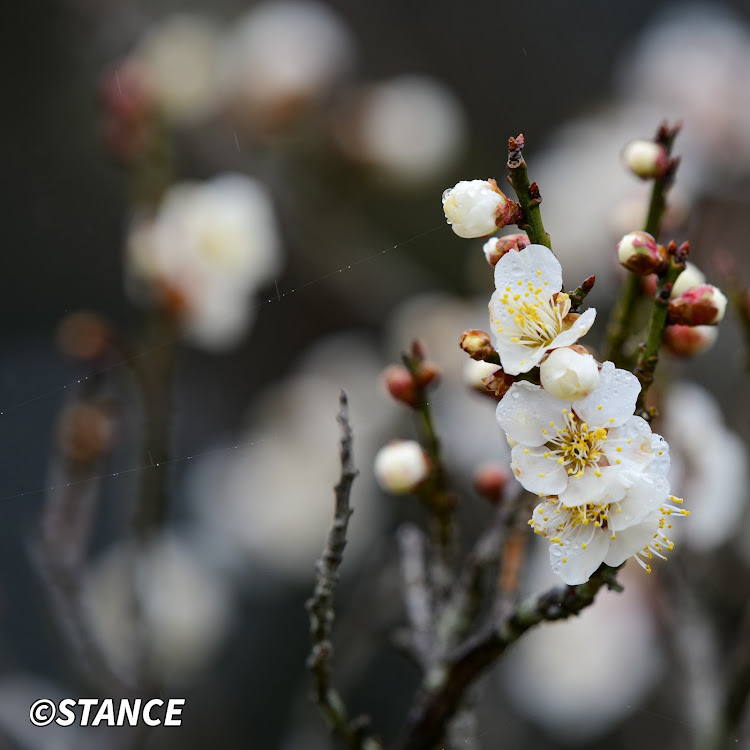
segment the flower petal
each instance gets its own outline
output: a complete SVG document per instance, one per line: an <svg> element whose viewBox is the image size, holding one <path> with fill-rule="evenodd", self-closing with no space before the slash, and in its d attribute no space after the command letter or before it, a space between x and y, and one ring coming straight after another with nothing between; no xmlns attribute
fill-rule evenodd
<svg viewBox="0 0 750 750"><path fill-rule="evenodd" d="M551 251L543 245L532 244L517 252L508 252L499 260L495 267L495 285L498 290L503 290L507 286L525 286L528 281L532 281L536 284L542 284L549 292L549 298L553 294L560 291L562 287L562 273L560 263Z"/></svg>
<svg viewBox="0 0 750 750"><path fill-rule="evenodd" d="M516 375L530 370L542 360L546 352L544 347L533 347L511 341L511 335L495 335L493 343L499 355L503 370L510 375Z"/></svg>
<svg viewBox="0 0 750 750"><path fill-rule="evenodd" d="M587 333L595 321L596 311L594 308L589 308L578 318L574 322L570 327L564 330L548 345L547 349L553 349L572 345L580 338Z"/></svg>
<svg viewBox="0 0 750 750"><path fill-rule="evenodd" d="M556 495L564 490L568 481L568 476L563 466L544 448L530 448L520 444L512 448L512 470L517 479L526 490L541 495Z"/></svg>
<svg viewBox="0 0 750 750"><path fill-rule="evenodd" d="M582 476L570 476L565 491L559 494L559 498L563 505L570 507L586 504L603 505L620 501L624 498L627 488L627 484L623 475L617 468L609 466L598 470L598 476L591 467L586 468Z"/></svg>
<svg viewBox="0 0 750 750"><path fill-rule="evenodd" d="M659 520L661 513L656 511L645 518L641 523L624 530L614 533L615 538L609 540L609 548L604 558L605 563L613 567L617 567L630 557L643 550L652 542L659 528Z"/></svg>
<svg viewBox="0 0 750 750"><path fill-rule="evenodd" d="M619 466L623 469L643 471L656 458L652 447L653 437L649 424L642 417L631 416L624 424L608 431L606 442L603 447L603 451L610 464Z"/></svg>
<svg viewBox="0 0 750 750"><path fill-rule="evenodd" d="M549 429L549 422L562 422L562 413L570 404L548 394L539 386L525 382L515 382L498 404L496 414L497 421L509 436L521 444L532 447L543 445L549 438L545 431Z"/></svg>
<svg viewBox="0 0 750 750"><path fill-rule="evenodd" d="M640 524L666 501L669 493L669 483L662 477L653 477L642 475L637 477L620 502L611 504L609 515L609 526L617 533Z"/></svg>
<svg viewBox="0 0 750 750"><path fill-rule="evenodd" d="M562 578L567 585L574 585L585 583L598 568L604 560L609 546L608 534L597 527L585 526L578 526L575 530L563 536L562 545L553 542L550 546L550 561L553 571Z"/></svg>
<svg viewBox="0 0 750 750"><path fill-rule="evenodd" d="M594 427L606 427L610 428L622 425L633 415L637 398L641 388L640 383L636 377L628 371L616 368L612 362L606 361L602 366L600 373L600 383L596 390L584 399L575 402L574 409L577 415L585 422Z"/></svg>

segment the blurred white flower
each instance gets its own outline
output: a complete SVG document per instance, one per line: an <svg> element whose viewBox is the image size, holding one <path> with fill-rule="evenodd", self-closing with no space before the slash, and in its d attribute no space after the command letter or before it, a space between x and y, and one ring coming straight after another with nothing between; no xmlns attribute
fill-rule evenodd
<svg viewBox="0 0 750 750"><path fill-rule="evenodd" d="M137 219L128 238L127 259L131 292L143 300L169 307L178 314L187 334L197 345L211 349L222 349L236 344L252 320L254 312L249 295L280 270L281 258L276 220L270 198L265 188L256 180L240 174L225 174L205 183L179 183L169 190L153 219Z"/></svg>
<svg viewBox="0 0 750 750"><path fill-rule="evenodd" d="M374 459L374 472L379 484L384 490L393 494L407 494L413 492L416 488L429 474L429 461L423 449L419 443L413 440L394 440L379 450Z"/></svg>
<svg viewBox="0 0 750 750"><path fill-rule="evenodd" d="M680 525L677 536L695 550L704 551L714 549L729 539L737 530L737 524L747 501L748 473L747 450L739 436L727 428L717 402L707 390L695 383L679 382L671 385L667 392L663 409L663 431L670 441L673 463L671 476L674 484L684 496L691 511L690 523Z"/></svg>
<svg viewBox="0 0 750 750"><path fill-rule="evenodd" d="M321 342L309 356L298 361L296 374L258 396L252 428L236 440L243 445L234 451L222 451L195 460L188 490L193 508L200 520L224 539L229 563L244 572L253 572L247 557L277 574L308 582L324 545L333 512L333 488L340 475L339 449L340 431L336 419L341 388L348 392L356 465L361 469L352 489L352 514L345 569L368 552L368 544L381 526L385 509L376 486L372 469L374 455L383 442L384 427L397 409L379 390L380 359L354 334Z"/></svg>
<svg viewBox="0 0 750 750"><path fill-rule="evenodd" d="M202 16L179 14L169 17L150 29L131 57L141 67L151 94L155 97L156 102L167 118L176 122L192 122L211 114L217 103L219 78L218 53L220 44L219 31Z"/></svg>
<svg viewBox="0 0 750 750"><path fill-rule="evenodd" d="M367 87L356 99L356 104L342 116L343 123L336 123L340 144L350 157L371 166L398 181L411 182L429 179L439 174L457 158L464 145L466 136L466 123L462 107L454 95L436 79L422 75L404 75Z"/></svg>
<svg viewBox="0 0 750 750"><path fill-rule="evenodd" d="M143 640L147 664L154 675L172 685L191 681L210 661L227 630L231 615L231 598L225 583L205 567L194 555L190 547L176 538L165 536L153 541L146 549L127 543L112 548L100 558L86 576L83 589L83 599L89 621L95 636L120 674L131 675L139 657L139 639ZM137 603L133 598L137 591Z"/></svg>
<svg viewBox="0 0 750 750"><path fill-rule="evenodd" d="M348 29L330 7L311 0L282 0L275 2L264 2L251 9L235 23L223 46L223 89L231 107L242 114L248 123L263 126L283 121L322 95L351 69L354 56L353 43Z"/></svg>
<svg viewBox="0 0 750 750"><path fill-rule="evenodd" d="M514 707L532 723L545 729L556 743L577 746L602 735L611 727L636 712L639 706L647 701L665 665L647 589L649 578L633 575L626 569L618 575L626 588L621 594L605 590L598 592L595 604L582 611L579 615L557 623L543 623L523 636L503 661L500 672L507 698ZM531 586L536 593L560 582L550 575L542 545L535 545L527 556L527 573L531 574Z"/></svg>
<svg viewBox="0 0 750 750"><path fill-rule="evenodd" d="M680 274L674 283L670 295L670 299L675 299L684 292L695 287L703 284L706 279L705 274L694 264L688 261L685 268Z"/></svg>
<svg viewBox="0 0 750 750"><path fill-rule="evenodd" d="M685 125L679 140L679 153L686 155L678 171L678 179L683 180L687 171L700 170L696 174L703 183L724 175L744 171L750 161L750 30L742 20L720 5L692 3L672 6L664 10L640 38L632 51L623 61L619 75L621 88L627 98L650 107L657 117L679 118Z"/></svg>

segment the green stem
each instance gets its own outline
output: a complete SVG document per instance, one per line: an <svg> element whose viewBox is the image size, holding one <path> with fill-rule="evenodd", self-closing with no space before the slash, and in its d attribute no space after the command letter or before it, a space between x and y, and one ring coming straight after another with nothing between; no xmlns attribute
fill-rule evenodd
<svg viewBox="0 0 750 750"><path fill-rule="evenodd" d="M613 361L617 366L625 366L627 358L623 355L622 349L631 332L635 317L635 312L641 296L640 277L631 273L623 285L620 296L610 318L607 329L607 347L604 359ZM679 159L672 159L664 175L654 180L644 230L658 240L662 221L666 208L666 195L673 182ZM680 124L670 127L663 123L658 128L654 141L665 148L668 156L670 155L674 141L680 129Z"/></svg>
<svg viewBox="0 0 750 750"><path fill-rule="evenodd" d="M653 382L655 370L658 363L660 347L667 322L671 289L678 276L685 268L686 245L675 252L672 244L672 255L669 266L660 278L657 295L653 303L646 340L642 345L637 365L634 372L641 384L641 391L638 398L636 410L645 413L648 390Z"/></svg>
<svg viewBox="0 0 750 750"><path fill-rule="evenodd" d="M539 206L542 200L536 183L530 183L527 166L522 154L522 150L525 144L524 138L521 133L517 138L509 138L509 145L507 166L509 173L509 180L516 194L524 215L523 224L519 224L520 228L524 229L532 243L540 244L552 249L551 241L544 227Z"/></svg>

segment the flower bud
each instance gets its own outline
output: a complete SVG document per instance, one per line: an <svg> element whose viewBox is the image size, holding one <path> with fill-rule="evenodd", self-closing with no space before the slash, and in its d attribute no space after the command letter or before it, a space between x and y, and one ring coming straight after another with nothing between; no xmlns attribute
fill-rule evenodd
<svg viewBox="0 0 750 750"><path fill-rule="evenodd" d="M686 267L677 278L672 288L670 295L670 299L675 299L680 296L683 292L687 290L705 283L705 276L692 262L687 262Z"/></svg>
<svg viewBox="0 0 750 750"><path fill-rule="evenodd" d="M414 408L418 405L421 399L418 388L411 373L405 367L398 365L390 365L382 372L382 379L385 386L389 393L394 399Z"/></svg>
<svg viewBox="0 0 750 750"><path fill-rule="evenodd" d="M493 463L484 463L476 471L474 477L474 486L477 493L486 499L491 503L496 504L501 498L510 477L508 470L503 466Z"/></svg>
<svg viewBox="0 0 750 750"><path fill-rule="evenodd" d="M592 355L575 351L567 346L552 351L540 367L540 378L542 386L552 395L563 400L574 401L584 398L590 394L599 384L599 368Z"/></svg>
<svg viewBox="0 0 750 750"><path fill-rule="evenodd" d="M487 240L483 247L484 254L489 264L494 267L501 257L511 250L516 251L523 249L530 244L527 234L513 234L500 237L492 237Z"/></svg>
<svg viewBox="0 0 750 750"><path fill-rule="evenodd" d="M516 380L515 376L505 373L501 367L498 367L495 372L487 376L482 379L486 387L486 390L495 396L496 398L501 399Z"/></svg>
<svg viewBox="0 0 750 750"><path fill-rule="evenodd" d="M461 335L460 346L473 360L485 360L494 353L496 353L488 333L478 329L468 329Z"/></svg>
<svg viewBox="0 0 750 750"><path fill-rule="evenodd" d="M662 342L666 350L674 356L682 358L690 358L702 354L713 346L718 336L718 329L713 326L697 325L699 326L670 325L665 330Z"/></svg>
<svg viewBox="0 0 750 750"><path fill-rule="evenodd" d="M497 371L501 369L499 365L483 361L470 359L466 361L463 371L462 376L464 382L469 388L486 394L488 391L485 379L490 376L494 375Z"/></svg>
<svg viewBox="0 0 750 750"><path fill-rule="evenodd" d="M662 177L669 167L670 159L664 146L653 141L638 139L630 142L623 150L622 157L625 164L634 174L643 179Z"/></svg>
<svg viewBox="0 0 750 750"><path fill-rule="evenodd" d="M111 351L114 337L114 333L108 322L96 313L85 311L79 311L67 315L61 322L57 331L57 342L59 347L64 354L72 358L90 362L100 359Z"/></svg>
<svg viewBox="0 0 750 750"><path fill-rule="evenodd" d="M414 374L415 385L420 389L424 389L430 386L437 386L439 382L442 373L440 368L436 363L429 361L423 361L418 366Z"/></svg>
<svg viewBox="0 0 750 750"><path fill-rule="evenodd" d="M406 494L414 491L417 487L429 474L429 461L423 449L416 441L408 440L397 440L390 443L379 450L374 459L374 470L375 476L382 489L393 494Z"/></svg>
<svg viewBox="0 0 750 750"><path fill-rule="evenodd" d="M114 437L114 428L111 416L103 406L90 403L78 403L67 408L62 412L58 428L58 440L62 454L70 461L89 464L94 462L111 449Z"/></svg>
<svg viewBox="0 0 750 750"><path fill-rule="evenodd" d="M727 304L727 297L716 287L709 284L703 284L688 289L680 294L676 299L672 299L669 304L668 323L692 326L701 325L716 325L723 319Z"/></svg>
<svg viewBox="0 0 750 750"><path fill-rule="evenodd" d="M657 243L653 236L646 232L636 231L625 235L617 245L618 260L624 267L641 276L661 271L667 261L667 252L665 247Z"/></svg>
<svg viewBox="0 0 750 750"><path fill-rule="evenodd" d="M445 215L454 232L459 236L465 238L474 238L487 236L508 223L507 209L510 202L498 187L494 180L459 181L454 188L446 190L443 194L442 201Z"/></svg>

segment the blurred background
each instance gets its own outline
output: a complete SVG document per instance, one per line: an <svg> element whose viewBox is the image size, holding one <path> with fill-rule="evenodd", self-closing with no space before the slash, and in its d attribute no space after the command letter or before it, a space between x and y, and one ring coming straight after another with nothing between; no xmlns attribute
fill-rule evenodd
<svg viewBox="0 0 750 750"><path fill-rule="evenodd" d="M325 535L338 468L336 412L339 389L349 392L359 477L338 609L336 677L353 710L370 712L387 741L396 736L419 675L388 641L403 617L393 531L404 519L423 519L415 503L383 494L372 477L372 456L389 438L414 436L408 415L387 398L378 376L418 336L445 373L433 402L453 484L462 491L463 548L488 520L489 508L470 489L478 465L509 461L489 400L470 392L458 338L466 327L484 328L493 281L478 240L459 240L444 221L439 196L460 179L503 178L508 136L524 132L530 173L543 192L542 213L569 287L596 273L597 324L586 343L598 345L620 280L613 247L621 235L642 225L648 189L621 166L620 151L631 138L650 137L665 116L685 122L675 150L682 158L667 224L668 238L691 241L691 256L712 284L750 285L750 10L744 1L711 4L534 0L526 3L368 2L143 2L116 0L28 1L8 8L1 71L6 102L0 131L6 258L0 324L0 535L0 747L284 748L328 748L323 724L308 701L306 600ZM577 623L542 627L485 679L479 713L483 747L685 747L711 724L740 637L750 553L745 505L748 390L742 329L731 312L705 354L664 364L659 391L664 416L655 428L669 439L676 459L672 482L694 514L664 577L626 570L627 595L607 595ZM26 717L34 698L85 694L92 684L82 652L66 648L65 619L78 619L115 674L126 678L138 647L130 584L134 555L140 559L148 664L170 694L187 698L183 727L139 738L63 729L33 730ZM169 416L162 478L170 495L166 523L145 554L131 539L130 518L153 462L139 450L145 415L136 382L167 349L175 357L173 379L160 398ZM531 546L523 586L533 592L550 584L545 549ZM74 579L50 584L50 554L65 558ZM81 611L62 613L55 588L74 592ZM193 255L178 258L174 246L195 241ZM160 330L153 322L166 310L173 324Z"/></svg>

